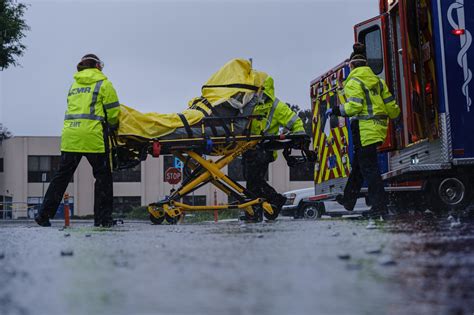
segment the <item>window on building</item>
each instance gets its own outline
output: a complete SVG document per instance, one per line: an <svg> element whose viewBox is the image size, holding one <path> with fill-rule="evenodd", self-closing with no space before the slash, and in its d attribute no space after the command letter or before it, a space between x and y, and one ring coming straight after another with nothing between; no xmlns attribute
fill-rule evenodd
<svg viewBox="0 0 474 315"><path fill-rule="evenodd" d="M4 172L4 159L2 158L0 158L0 173L3 172Z"/></svg>
<svg viewBox="0 0 474 315"><path fill-rule="evenodd" d="M380 29L377 25L366 30L359 34L359 41L365 44L366 48L367 61L369 66L373 71L376 75L382 73L384 65L383 64L383 54L381 33Z"/></svg>
<svg viewBox="0 0 474 315"><path fill-rule="evenodd" d="M233 160L228 166L228 176L234 180L239 181L245 181L245 179L243 173L242 158L240 155L239 157ZM269 176L267 171L265 176L265 180L268 181Z"/></svg>
<svg viewBox="0 0 474 315"><path fill-rule="evenodd" d="M290 167L290 181L313 181L314 179L314 169L315 163L313 162L304 162L306 163L299 164L293 167Z"/></svg>
<svg viewBox="0 0 474 315"><path fill-rule="evenodd" d="M59 156L28 156L28 182L32 183L43 182L43 178L45 182L50 182L52 177L59 168L61 157ZM71 176L71 183L73 179Z"/></svg>
<svg viewBox="0 0 474 315"><path fill-rule="evenodd" d="M114 171L113 174L113 181L116 182L140 182L141 180L141 163L136 166L132 168L122 170Z"/></svg>
<svg viewBox="0 0 474 315"><path fill-rule="evenodd" d="M182 198L183 203L190 205L199 206L205 206L206 204L206 196L204 195L187 195Z"/></svg>
<svg viewBox="0 0 474 315"><path fill-rule="evenodd" d="M119 196L113 198L113 203L114 213L121 214L127 213L131 211L135 208L141 206L141 197L139 196Z"/></svg>
<svg viewBox="0 0 474 315"><path fill-rule="evenodd" d="M6 196L0 196L0 219L11 219L12 217L12 197Z"/></svg>

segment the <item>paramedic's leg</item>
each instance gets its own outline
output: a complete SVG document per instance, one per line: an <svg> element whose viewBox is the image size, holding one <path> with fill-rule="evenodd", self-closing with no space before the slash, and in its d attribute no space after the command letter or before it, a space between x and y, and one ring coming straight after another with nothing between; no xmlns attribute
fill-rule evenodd
<svg viewBox="0 0 474 315"><path fill-rule="evenodd" d="M242 162L243 164L243 174L246 181L247 181L246 186L248 190L255 194L255 197L261 197L261 188L265 180L266 170L268 167L268 163L265 163L265 155L263 150L250 150L244 153Z"/></svg>
<svg viewBox="0 0 474 315"><path fill-rule="evenodd" d="M363 176L366 180L368 185L368 194L370 202L372 206L371 209L382 212L382 213L387 211L387 204L388 202L380 172L377 155L377 147L379 143L363 147L362 147L361 151L360 162L360 166Z"/></svg>
<svg viewBox="0 0 474 315"><path fill-rule="evenodd" d="M265 159L265 152L262 150L255 149L257 150L250 150L244 153L242 162L243 164L243 169L244 177L247 182L246 186L249 191L253 194L252 198L264 198L265 178L266 172L268 168L268 163ZM263 216L263 211L257 211L253 217L249 217L246 211L245 216L241 219L248 220L254 220L258 221L262 220Z"/></svg>
<svg viewBox="0 0 474 315"><path fill-rule="evenodd" d="M344 194L341 199L338 195L336 199L337 202L344 206L345 209L351 211L353 210L357 201L361 188L363 184L363 179L362 174L360 168L360 155L361 143L359 125L359 120L352 120L350 124L351 131L353 140L353 150L354 154L349 177L344 190Z"/></svg>
<svg viewBox="0 0 474 315"><path fill-rule="evenodd" d="M87 154L86 156L93 169L93 174L95 179L94 196L94 225L111 226L113 223L112 215L113 205L113 183L112 174L108 154L104 153L99 153L95 154Z"/></svg>
<svg viewBox="0 0 474 315"><path fill-rule="evenodd" d="M264 198L272 204L276 206L276 211L279 212L286 201L285 197L277 192L273 187L269 185L265 179L268 169L269 164L274 161L273 152L271 151L257 150L247 151L252 153L244 155L244 175L247 181L247 189L256 195L256 197L260 197Z"/></svg>
<svg viewBox="0 0 474 315"><path fill-rule="evenodd" d="M38 224L43 225L39 222L44 222L54 218L58 207L63 197L67 187L81 159L82 155L81 153L66 152L62 152L60 165L58 170L53 177L46 193L42 204L39 210L37 218Z"/></svg>
<svg viewBox="0 0 474 315"><path fill-rule="evenodd" d="M276 211L280 212L282 207L286 202L287 198L280 194L271 186L266 182L268 181L263 180L262 185L263 197L269 202L277 207ZM264 180L268 170L269 164L275 161L275 157L274 159L273 151L265 151L266 157L265 159L266 163L262 170L264 173L262 177Z"/></svg>
<svg viewBox="0 0 474 315"><path fill-rule="evenodd" d="M363 184L363 179L361 171L360 158L361 154L360 153L360 148L356 148L354 151L354 156L353 160L352 167L348 180L344 189L344 193L343 198L336 200L343 205L346 210L352 211L354 208L358 198L361 189Z"/></svg>

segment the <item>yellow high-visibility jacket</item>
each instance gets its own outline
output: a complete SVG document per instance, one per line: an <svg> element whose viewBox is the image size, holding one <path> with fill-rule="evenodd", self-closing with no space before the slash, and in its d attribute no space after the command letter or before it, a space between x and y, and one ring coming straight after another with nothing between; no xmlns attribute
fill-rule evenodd
<svg viewBox="0 0 474 315"><path fill-rule="evenodd" d="M104 136L103 123L108 123L111 127L115 127L118 123L119 105L119 101L115 90L112 84L102 72L94 67L77 72L74 76L75 81L70 88L67 99L67 106L61 140L61 151L68 152L95 153L105 153L105 140Z"/></svg>
<svg viewBox="0 0 474 315"><path fill-rule="evenodd" d="M298 116L295 112L291 110L289 106L275 97L274 90L274 81L272 77L268 76L265 80L264 85L264 92L268 97L268 101L265 103L256 105L252 114L261 115L265 118L260 121L253 120L251 130L252 134L277 135L280 127L284 127L292 133L303 133L305 132L302 120Z"/></svg>
<svg viewBox="0 0 474 315"><path fill-rule="evenodd" d="M380 142L384 142L387 134L388 120L397 118L400 113L400 109L385 82L374 74L370 67L365 66L353 69L344 83L344 93L347 100L346 104L341 104L339 108L342 116L351 117L351 120L355 119L359 120L359 125L361 141L362 146L366 146Z"/></svg>

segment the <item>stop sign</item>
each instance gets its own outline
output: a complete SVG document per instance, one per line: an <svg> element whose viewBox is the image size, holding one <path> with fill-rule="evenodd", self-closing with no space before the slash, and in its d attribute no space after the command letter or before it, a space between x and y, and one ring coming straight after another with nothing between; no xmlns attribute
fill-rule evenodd
<svg viewBox="0 0 474 315"><path fill-rule="evenodd" d="M164 181L167 182L172 185L178 184L181 180L181 172L178 168L170 167L165 172L164 177Z"/></svg>

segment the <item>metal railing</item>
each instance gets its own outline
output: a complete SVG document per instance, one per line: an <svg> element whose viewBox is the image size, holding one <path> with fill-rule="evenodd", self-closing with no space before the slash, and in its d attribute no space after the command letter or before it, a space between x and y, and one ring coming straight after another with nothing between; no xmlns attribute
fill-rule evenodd
<svg viewBox="0 0 474 315"><path fill-rule="evenodd" d="M29 205L25 202L0 202L0 220L18 219L33 218L37 211L34 205Z"/></svg>

